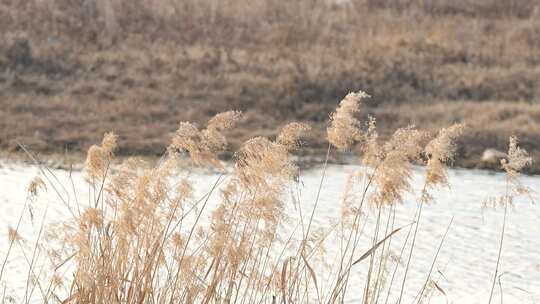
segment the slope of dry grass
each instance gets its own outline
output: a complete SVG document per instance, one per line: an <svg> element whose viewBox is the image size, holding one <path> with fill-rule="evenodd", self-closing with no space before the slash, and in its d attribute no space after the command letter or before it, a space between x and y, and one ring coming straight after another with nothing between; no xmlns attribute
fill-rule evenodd
<svg viewBox="0 0 540 304"><path fill-rule="evenodd" d="M180 119L202 123L220 111L238 109L247 112L243 127L233 132L233 146L254 135L276 135L279 127L292 119L312 123L316 133L324 128L327 116L340 96L361 88L367 89L372 96L367 105L370 111L378 113L382 136L392 133L398 122L414 123L423 128L436 129L444 122L464 121L474 128L462 152L467 166L484 166L477 161L485 148L504 148L508 134L518 134L527 148L537 150L538 99L539 93L540 31L538 1L491 0L475 1L382 1L354 0L339 6L322 0L282 1L252 1L249 6L239 0L217 1L168 0L150 1L99 0L93 1L5 1L0 2L0 114L0 148L17 151L16 141L30 145L37 152L56 153L84 151L106 131L113 130L121 134L119 155L160 155ZM308 141L312 154L324 154L325 146L318 135Z"/></svg>

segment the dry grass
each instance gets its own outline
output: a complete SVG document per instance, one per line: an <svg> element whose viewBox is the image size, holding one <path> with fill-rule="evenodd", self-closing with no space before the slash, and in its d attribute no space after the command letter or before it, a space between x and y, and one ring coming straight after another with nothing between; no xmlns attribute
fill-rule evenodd
<svg viewBox="0 0 540 304"><path fill-rule="evenodd" d="M372 97L366 104L367 112L378 111L380 136L387 140L392 132L393 119L408 120L425 129L436 130L441 124L428 116L435 115L450 123L464 122L474 127L460 153L461 166L486 166L478 161L485 148L503 149L509 134L519 135L525 147L537 151L538 139L526 124L537 124L538 118L527 109L537 112L538 101L540 30L538 1L495 0L425 1L383 1L355 0L339 5L323 0L279 1L256 0L245 6L245 1L187 0L101 0L11 1L0 2L0 148L17 151L17 141L28 145L38 153L85 152L103 133L113 130L120 134L118 155L160 155L166 148L178 120L188 120L200 125L219 112L234 108L245 112L244 127L231 131L233 148L252 136L276 136L280 127L293 120L312 123L315 135L306 153L323 156L327 146L321 138L328 113L334 108L336 100L352 90L369 87ZM475 109L490 122L489 127L479 123L463 110L456 112L461 105L466 109Z"/></svg>
<svg viewBox="0 0 540 304"><path fill-rule="evenodd" d="M284 127L275 140L263 137L256 137L246 141L235 155L234 167L226 168L215 158L228 144L224 131L235 126L240 117L239 112L226 112L213 117L204 129L182 121L165 154L157 165L149 167L132 158L115 168L111 166L117 146L117 138L113 133L106 134L102 142L89 148L85 170L91 197L88 205L66 201L61 191L56 193L72 212L72 219L51 227L41 227L39 240L28 255L28 283L22 302L29 302L33 294L45 303L331 303L344 303L351 291L351 273L358 263L368 264L361 303L385 303L399 293L398 304L405 290L419 291L416 301L420 303L435 293L445 294L430 271L423 286L407 286L407 270L414 265L413 249L420 223L422 206L431 200L431 191L447 184L445 163L452 161L457 150L456 141L464 130L461 124L440 130L435 137L412 127L398 128L387 142L379 140L374 118L366 124L353 118L352 114L358 112L359 99L365 94L349 94L332 116L328 129L328 155L336 153L335 148L343 150L359 145L364 166L352 175L344 195L341 215L316 230L312 224L314 220L321 221L315 207L311 211L298 204L294 210L299 214L289 214L287 194L298 184L298 168L290 157L290 152L299 148L303 137L310 128L295 122ZM412 164L426 163L425 185L418 199L420 203L413 223L405 227L394 227L395 205L403 202L403 195L411 190ZM516 196L528 192L519 183L519 172L531 162L526 152L511 138L508 159L502 166L508 173L509 185L516 185L515 190L500 200L505 206ZM207 193L201 198L196 197L188 174L193 168L202 166L222 172L213 185L208 183ZM400 263L391 258L390 245L393 235L409 229L398 260L407 260L405 274L395 276ZM48 170L40 172L51 192L60 187ZM16 227L10 230L10 245L25 250ZM48 259L48 272L37 271L34 261L44 254ZM30 198L44 190L44 182L36 179L29 188ZM377 219L373 231L365 231L362 224L369 215ZM337 240L339 245L334 254L326 250L328 239ZM211 195L220 197L215 209L207 210ZM367 246L361 243L361 237L366 235L373 241ZM444 236L437 250L433 265L444 242ZM21 218L28 212L26 203ZM321 190L325 177L324 172L321 181ZM413 238L408 246L409 234Z"/></svg>

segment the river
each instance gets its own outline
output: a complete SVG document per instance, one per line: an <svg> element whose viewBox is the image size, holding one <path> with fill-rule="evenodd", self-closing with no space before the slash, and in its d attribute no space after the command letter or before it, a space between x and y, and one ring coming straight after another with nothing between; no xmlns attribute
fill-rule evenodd
<svg viewBox="0 0 540 304"><path fill-rule="evenodd" d="M408 304L416 296L425 279L439 243L451 219L453 221L435 266L438 285L446 294L439 293L431 299L431 303L487 303L496 262L503 215L502 209L482 209L482 202L490 196L500 195L506 184L504 174L477 170L453 169L449 171L450 188L438 190L434 193L435 202L424 208L405 295ZM518 199L508 213L506 232L500 269L500 283L496 287L493 303L499 303L502 289L505 303L540 303L540 207L524 199ZM8 246L7 229L16 226L25 200L28 183L40 172L36 166L2 162L0 166L0 230L3 234L0 240L0 257L4 257ZM325 218L339 215L341 197L346 184L347 172L358 170L357 166L330 165L327 169L315 218L314 226L325 225ZM48 191L33 203L34 213L33 221L28 215L23 217L19 234L30 243L38 233L44 206L49 205L46 223L58 222L70 216L68 210L56 197L50 186ZM7 292L19 296L24 293L25 286L24 281L28 271L27 264L23 254L16 250L10 257L3 280L7 283ZM312 210L323 168L302 171L297 189L300 194L300 202L305 210ZM405 196L404 203L397 206L396 226L404 225L411 222L417 207L415 195ZM367 265L360 265L354 271L350 289L350 303L359 303L362 296L362 282ZM79 200L83 200L88 189L81 171L73 171L72 176L76 190L80 195ZM199 193L204 193L204 187L217 176L200 173L191 176ZM522 176L523 183L534 190L540 189L540 176ZM415 168L412 184L417 193L423 182L423 168ZM65 185L70 185L69 172L62 170L53 170L54 175ZM397 252L406 232L400 232L393 237ZM368 238L360 244L360 251L370 249ZM367 216L367 227L373 226L374 216Z"/></svg>

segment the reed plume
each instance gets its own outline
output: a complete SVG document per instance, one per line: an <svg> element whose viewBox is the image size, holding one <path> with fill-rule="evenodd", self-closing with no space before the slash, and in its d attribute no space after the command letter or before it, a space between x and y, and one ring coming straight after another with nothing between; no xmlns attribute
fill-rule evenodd
<svg viewBox="0 0 540 304"><path fill-rule="evenodd" d="M452 127L441 129L436 137L428 143L425 149L425 152L428 158L426 168L426 181L427 187L444 186L448 185L447 174L443 164L453 161L456 153L456 147L455 140L463 133L465 126L462 124L454 124Z"/></svg>
<svg viewBox="0 0 540 304"><path fill-rule="evenodd" d="M328 139L330 143L340 150L345 150L351 147L354 142L360 139L362 134L359 120L354 115L361 110L359 109L361 100L370 96L362 91L354 93L350 93L340 102L339 106L336 110L330 117L330 124L327 130Z"/></svg>
<svg viewBox="0 0 540 304"><path fill-rule="evenodd" d="M221 170L225 169L218 159L218 154L226 148L227 142L223 132L234 127L241 117L241 112L233 111L220 113L210 119L205 129L200 130L193 124L189 122L181 122L175 134L169 147L169 151L176 152L174 151L187 152L192 162L196 165L216 168Z"/></svg>

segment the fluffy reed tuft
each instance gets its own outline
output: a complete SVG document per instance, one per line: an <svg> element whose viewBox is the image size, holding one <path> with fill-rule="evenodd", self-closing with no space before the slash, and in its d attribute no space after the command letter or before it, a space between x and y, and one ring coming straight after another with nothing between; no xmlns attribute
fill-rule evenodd
<svg viewBox="0 0 540 304"><path fill-rule="evenodd" d="M105 134L100 146L94 145L90 147L87 153L85 168L88 175L91 179L104 178L106 174L115 151L117 147L117 137L113 132Z"/></svg>
<svg viewBox="0 0 540 304"><path fill-rule="evenodd" d="M39 189L45 190L46 192L47 188L47 187L45 183L42 178L38 177L36 177L30 182L28 186L27 191L30 196L35 197L38 195Z"/></svg>
<svg viewBox="0 0 540 304"><path fill-rule="evenodd" d="M293 150L299 148L301 144L299 140L306 132L310 131L311 128L306 124L294 122L286 125L281 131L277 137L276 142L281 145L288 147L289 150Z"/></svg>
<svg viewBox="0 0 540 304"><path fill-rule="evenodd" d="M412 176L412 166L411 161L419 160L422 150L422 143L426 137L425 133L412 127L398 129L387 143L381 147L379 152L370 152L370 154L379 155L378 161L369 160L369 162L374 168L373 179L378 189L372 197L372 202L376 204L378 207L402 202L404 193L411 191L410 180Z"/></svg>
<svg viewBox="0 0 540 304"><path fill-rule="evenodd" d="M354 116L359 110L361 100L370 96L362 91L354 93L350 93L341 101L339 106L330 118L330 124L327 130L328 139L330 143L340 150L345 150L351 147L353 143L361 138L360 122Z"/></svg>
<svg viewBox="0 0 540 304"><path fill-rule="evenodd" d="M227 141L222 132L234 127L241 117L241 112L235 111L231 111L218 114L208 121L207 129L199 130L194 124L187 122L181 122L172 140L169 150L173 152L176 151L182 151L188 153L193 163L198 166L203 166L212 167L220 169L224 169L218 158L218 154L224 150L227 145Z"/></svg>
<svg viewBox="0 0 540 304"><path fill-rule="evenodd" d="M527 151L518 146L518 140L516 136L511 136L509 140L509 146L507 155L507 159L502 159L501 162L502 167L509 175L513 177L517 177L522 170L528 166L532 165L532 158L528 155Z"/></svg>
<svg viewBox="0 0 540 304"><path fill-rule="evenodd" d="M426 169L426 183L427 187L434 187L439 185L448 186L447 174L443 164L454 160L456 149L455 140L463 133L465 126L462 124L454 124L452 127L441 129L436 137L427 144L425 151L428 158Z"/></svg>

